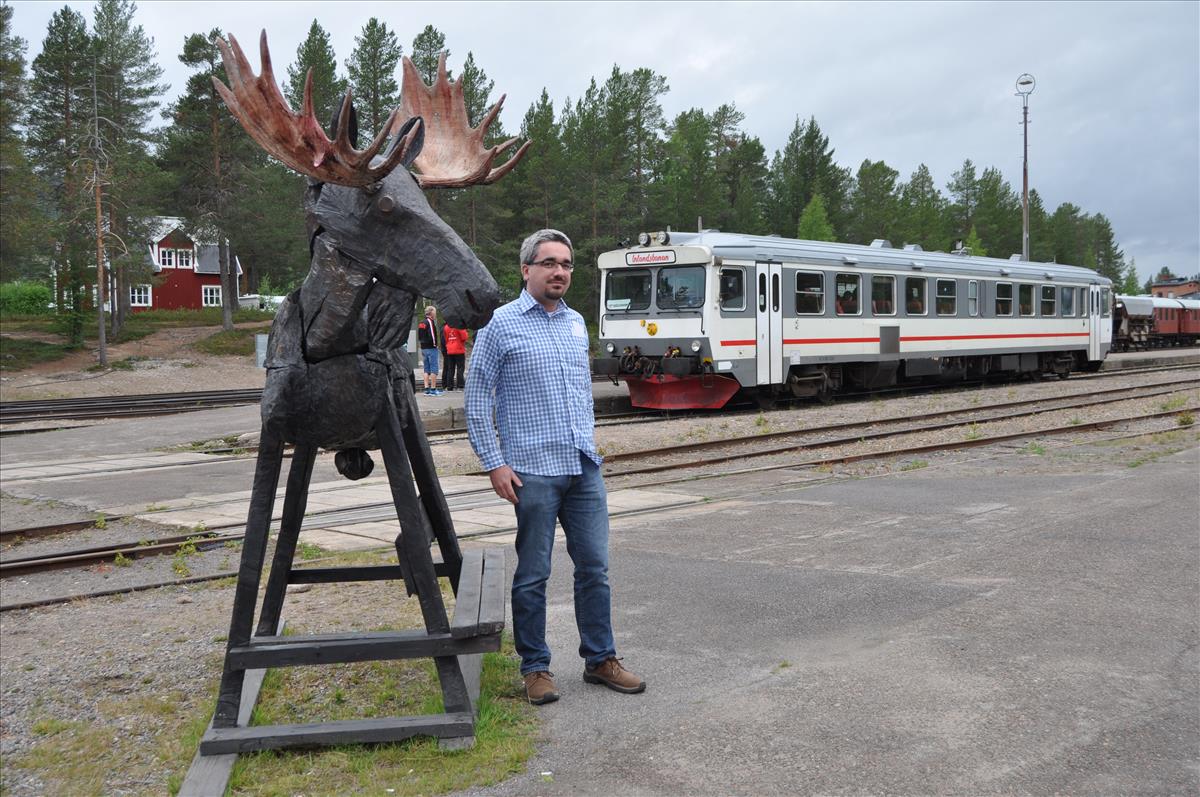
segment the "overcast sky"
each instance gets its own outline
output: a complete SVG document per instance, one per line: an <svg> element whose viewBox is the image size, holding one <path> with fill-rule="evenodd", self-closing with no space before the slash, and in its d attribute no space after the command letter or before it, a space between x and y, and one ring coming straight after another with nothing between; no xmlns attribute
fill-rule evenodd
<svg viewBox="0 0 1200 797"><path fill-rule="evenodd" d="M922 161L942 189L967 157L981 169L996 166L1019 194L1022 162L1021 101L1014 93L1017 76L1031 72L1038 82L1030 100L1030 180L1050 212L1063 201L1109 217L1127 260L1135 257L1142 280L1164 267L1187 276L1200 272L1200 2L805 3L605 2L206 2L142 0L136 18L155 42L172 100L182 88L189 72L176 60L185 35L218 27L238 37L254 62L258 31L267 29L277 75L283 76L314 17L329 33L342 68L364 23L373 15L390 25L409 54L413 37L430 23L446 35L451 70L457 73L469 50L507 99L502 121L512 131L545 87L556 106L582 95L592 77L603 83L615 62L625 71L645 66L666 77L671 90L662 102L668 118L693 106L709 111L731 101L745 114L744 131L761 139L769 155L783 146L796 118L815 116L841 164L856 171L863 159L884 160L906 180ZM12 0L15 33L28 42L27 61L38 55L50 16L65 3ZM68 2L91 22L93 2Z"/></svg>

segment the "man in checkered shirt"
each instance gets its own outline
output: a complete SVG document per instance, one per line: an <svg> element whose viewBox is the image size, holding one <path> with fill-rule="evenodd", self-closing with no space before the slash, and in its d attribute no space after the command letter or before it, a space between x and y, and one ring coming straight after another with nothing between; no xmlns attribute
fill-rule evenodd
<svg viewBox="0 0 1200 797"><path fill-rule="evenodd" d="M518 528L516 547L518 561L511 588L514 637L528 699L535 704L554 702L560 696L549 669L551 654L545 638L547 581L550 575L556 520L562 523L568 552L574 563L575 614L580 636L579 652L585 661L583 680L625 693L643 692L646 682L623 667L616 655L611 624L611 600L608 579L608 517L605 488L600 471L601 458L595 447L588 336L582 317L563 301L574 269L572 243L564 233L549 229L536 232L523 242L520 255L525 288L517 299L497 309L490 323L477 333L465 395L469 439L499 496L514 504Z"/></svg>

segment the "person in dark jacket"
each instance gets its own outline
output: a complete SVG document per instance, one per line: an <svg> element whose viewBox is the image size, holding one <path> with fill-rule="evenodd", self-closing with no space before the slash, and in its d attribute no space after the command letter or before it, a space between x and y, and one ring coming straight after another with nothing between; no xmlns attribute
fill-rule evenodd
<svg viewBox="0 0 1200 797"><path fill-rule="evenodd" d="M418 344L422 353L425 395L436 396L442 395L442 391L437 389L437 378L439 367L439 353L441 336L438 328L436 316L436 308L431 305L425 309L425 317L418 325Z"/></svg>

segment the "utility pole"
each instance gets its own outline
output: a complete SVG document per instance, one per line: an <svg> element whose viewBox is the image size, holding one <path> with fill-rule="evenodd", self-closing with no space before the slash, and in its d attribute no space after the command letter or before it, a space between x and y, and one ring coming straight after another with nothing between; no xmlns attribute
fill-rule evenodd
<svg viewBox="0 0 1200 797"><path fill-rule="evenodd" d="M1022 253L1022 261L1030 261L1030 254L1028 182L1028 99L1035 87L1035 79L1031 74L1023 73L1016 82L1017 96L1022 97L1023 111L1023 184L1022 200L1023 216Z"/></svg>

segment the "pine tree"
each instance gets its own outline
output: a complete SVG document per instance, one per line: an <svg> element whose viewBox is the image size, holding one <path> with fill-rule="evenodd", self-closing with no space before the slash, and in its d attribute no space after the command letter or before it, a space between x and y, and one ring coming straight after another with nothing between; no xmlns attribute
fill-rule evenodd
<svg viewBox="0 0 1200 797"><path fill-rule="evenodd" d="M676 116L670 128L670 133L664 148L664 158L655 207L668 219L684 229L689 229L698 218L713 224L723 204L714 155L715 136L711 119L700 109L691 109Z"/></svg>
<svg viewBox="0 0 1200 797"><path fill-rule="evenodd" d="M867 244L878 238L894 241L900 232L900 197L896 183L899 173L881 161L873 162L865 158L858 170L850 202L851 214L848 228L844 239L854 243Z"/></svg>
<svg viewBox="0 0 1200 797"><path fill-rule="evenodd" d="M813 116L802 126L798 117L783 151L776 151L770 167L771 216L769 220L773 228L788 230L795 228L800 214L815 194L821 193L831 224L836 228L843 228L848 218L848 194L851 180L849 171L837 165L827 136L823 135Z"/></svg>
<svg viewBox="0 0 1200 797"><path fill-rule="evenodd" d="M48 251L47 243L39 240L45 227L45 219L38 201L34 177L19 124L27 112L27 92L25 73L26 41L12 34L13 8L7 5L0 5L0 182L3 186L0 196L0 282L21 279L45 281L48 275L41 252Z"/></svg>
<svg viewBox="0 0 1200 797"><path fill-rule="evenodd" d="M988 256L988 251L977 233L976 228L972 226L966 239L963 244L964 247L971 256L984 257Z"/></svg>
<svg viewBox="0 0 1200 797"><path fill-rule="evenodd" d="M1103 214L1098 213L1088 218L1088 232L1089 246L1094 255L1097 271L1117 284L1122 283L1125 278L1126 266L1123 252L1116 244L1115 235L1110 222Z"/></svg>
<svg viewBox="0 0 1200 797"><path fill-rule="evenodd" d="M189 231L195 239L217 241L222 278L222 318L225 329L232 329L234 310L236 306L236 268L226 240L237 237L230 219L236 214L236 204L243 202L248 171L263 162L259 149L227 110L213 83L214 78L228 85L228 80L216 41L223 35L218 28L206 34L195 33L186 37L178 60L195 71L188 79L185 92L164 114L171 120L160 155L161 162L178 179L176 212L187 220Z"/></svg>
<svg viewBox="0 0 1200 797"><path fill-rule="evenodd" d="M439 58L444 51L448 59L450 53L445 47L445 35L431 25L427 25L425 29L414 38L412 45L412 54L411 59L418 72L427 85L431 85L436 81ZM451 77L447 67L447 77Z"/></svg>
<svg viewBox="0 0 1200 797"><path fill-rule="evenodd" d="M951 203L947 208L947 229L952 238L960 241L975 223L975 215L978 204L979 185L975 166L970 159L966 159L959 171L954 172L947 186Z"/></svg>
<svg viewBox="0 0 1200 797"><path fill-rule="evenodd" d="M329 35L314 18L305 41L297 49L296 62L287 68L287 81L284 91L285 97L295 111L299 113L302 107L307 76L311 70L312 80L312 98L314 113L319 123L330 127L335 112L340 106L347 88L347 80L337 75L336 59Z"/></svg>
<svg viewBox="0 0 1200 797"><path fill-rule="evenodd" d="M400 89L396 79L396 70L402 54L402 48L394 32L376 18L372 16L363 28L361 34L355 38L355 47L346 63L350 86L353 92L360 130L365 131L368 138L377 134L392 111L399 103Z"/></svg>
<svg viewBox="0 0 1200 797"><path fill-rule="evenodd" d="M89 282L87 233L84 225L87 206L82 195L82 183L75 161L85 135L90 104L92 43L83 16L65 6L50 19L40 54L33 61L29 91L28 144L34 169L43 180L47 194L45 201L50 217L46 231L53 258L56 306L65 323L68 340L77 345L82 342L84 314L91 302L86 289Z"/></svg>
<svg viewBox="0 0 1200 797"><path fill-rule="evenodd" d="M98 0L94 10L94 32L97 111L104 122L96 128L108 167L103 211L107 256L112 262L112 331L117 334L130 311L129 287L134 276L139 281L148 280L150 271L146 265L140 241L148 232L145 221L151 215L147 187L153 180L148 148L154 136L150 126L150 120L168 86L160 83L163 71L157 64L154 42L134 20L136 5L130 0Z"/></svg>
<svg viewBox="0 0 1200 797"><path fill-rule="evenodd" d="M796 236L801 240L822 241L836 241L835 231L827 216L822 195L818 193L814 195L802 212L798 224Z"/></svg>
<svg viewBox="0 0 1200 797"><path fill-rule="evenodd" d="M936 186L928 167L921 163L900 190L900 232L897 243L915 243L927 250L945 250L948 246L947 235L945 227L946 201Z"/></svg>
<svg viewBox="0 0 1200 797"><path fill-rule="evenodd" d="M1003 178L999 170L989 167L980 175L976 184L975 205L973 217L973 223L983 240L987 241L991 251L1001 258L1021 251L1022 212L1020 197Z"/></svg>

